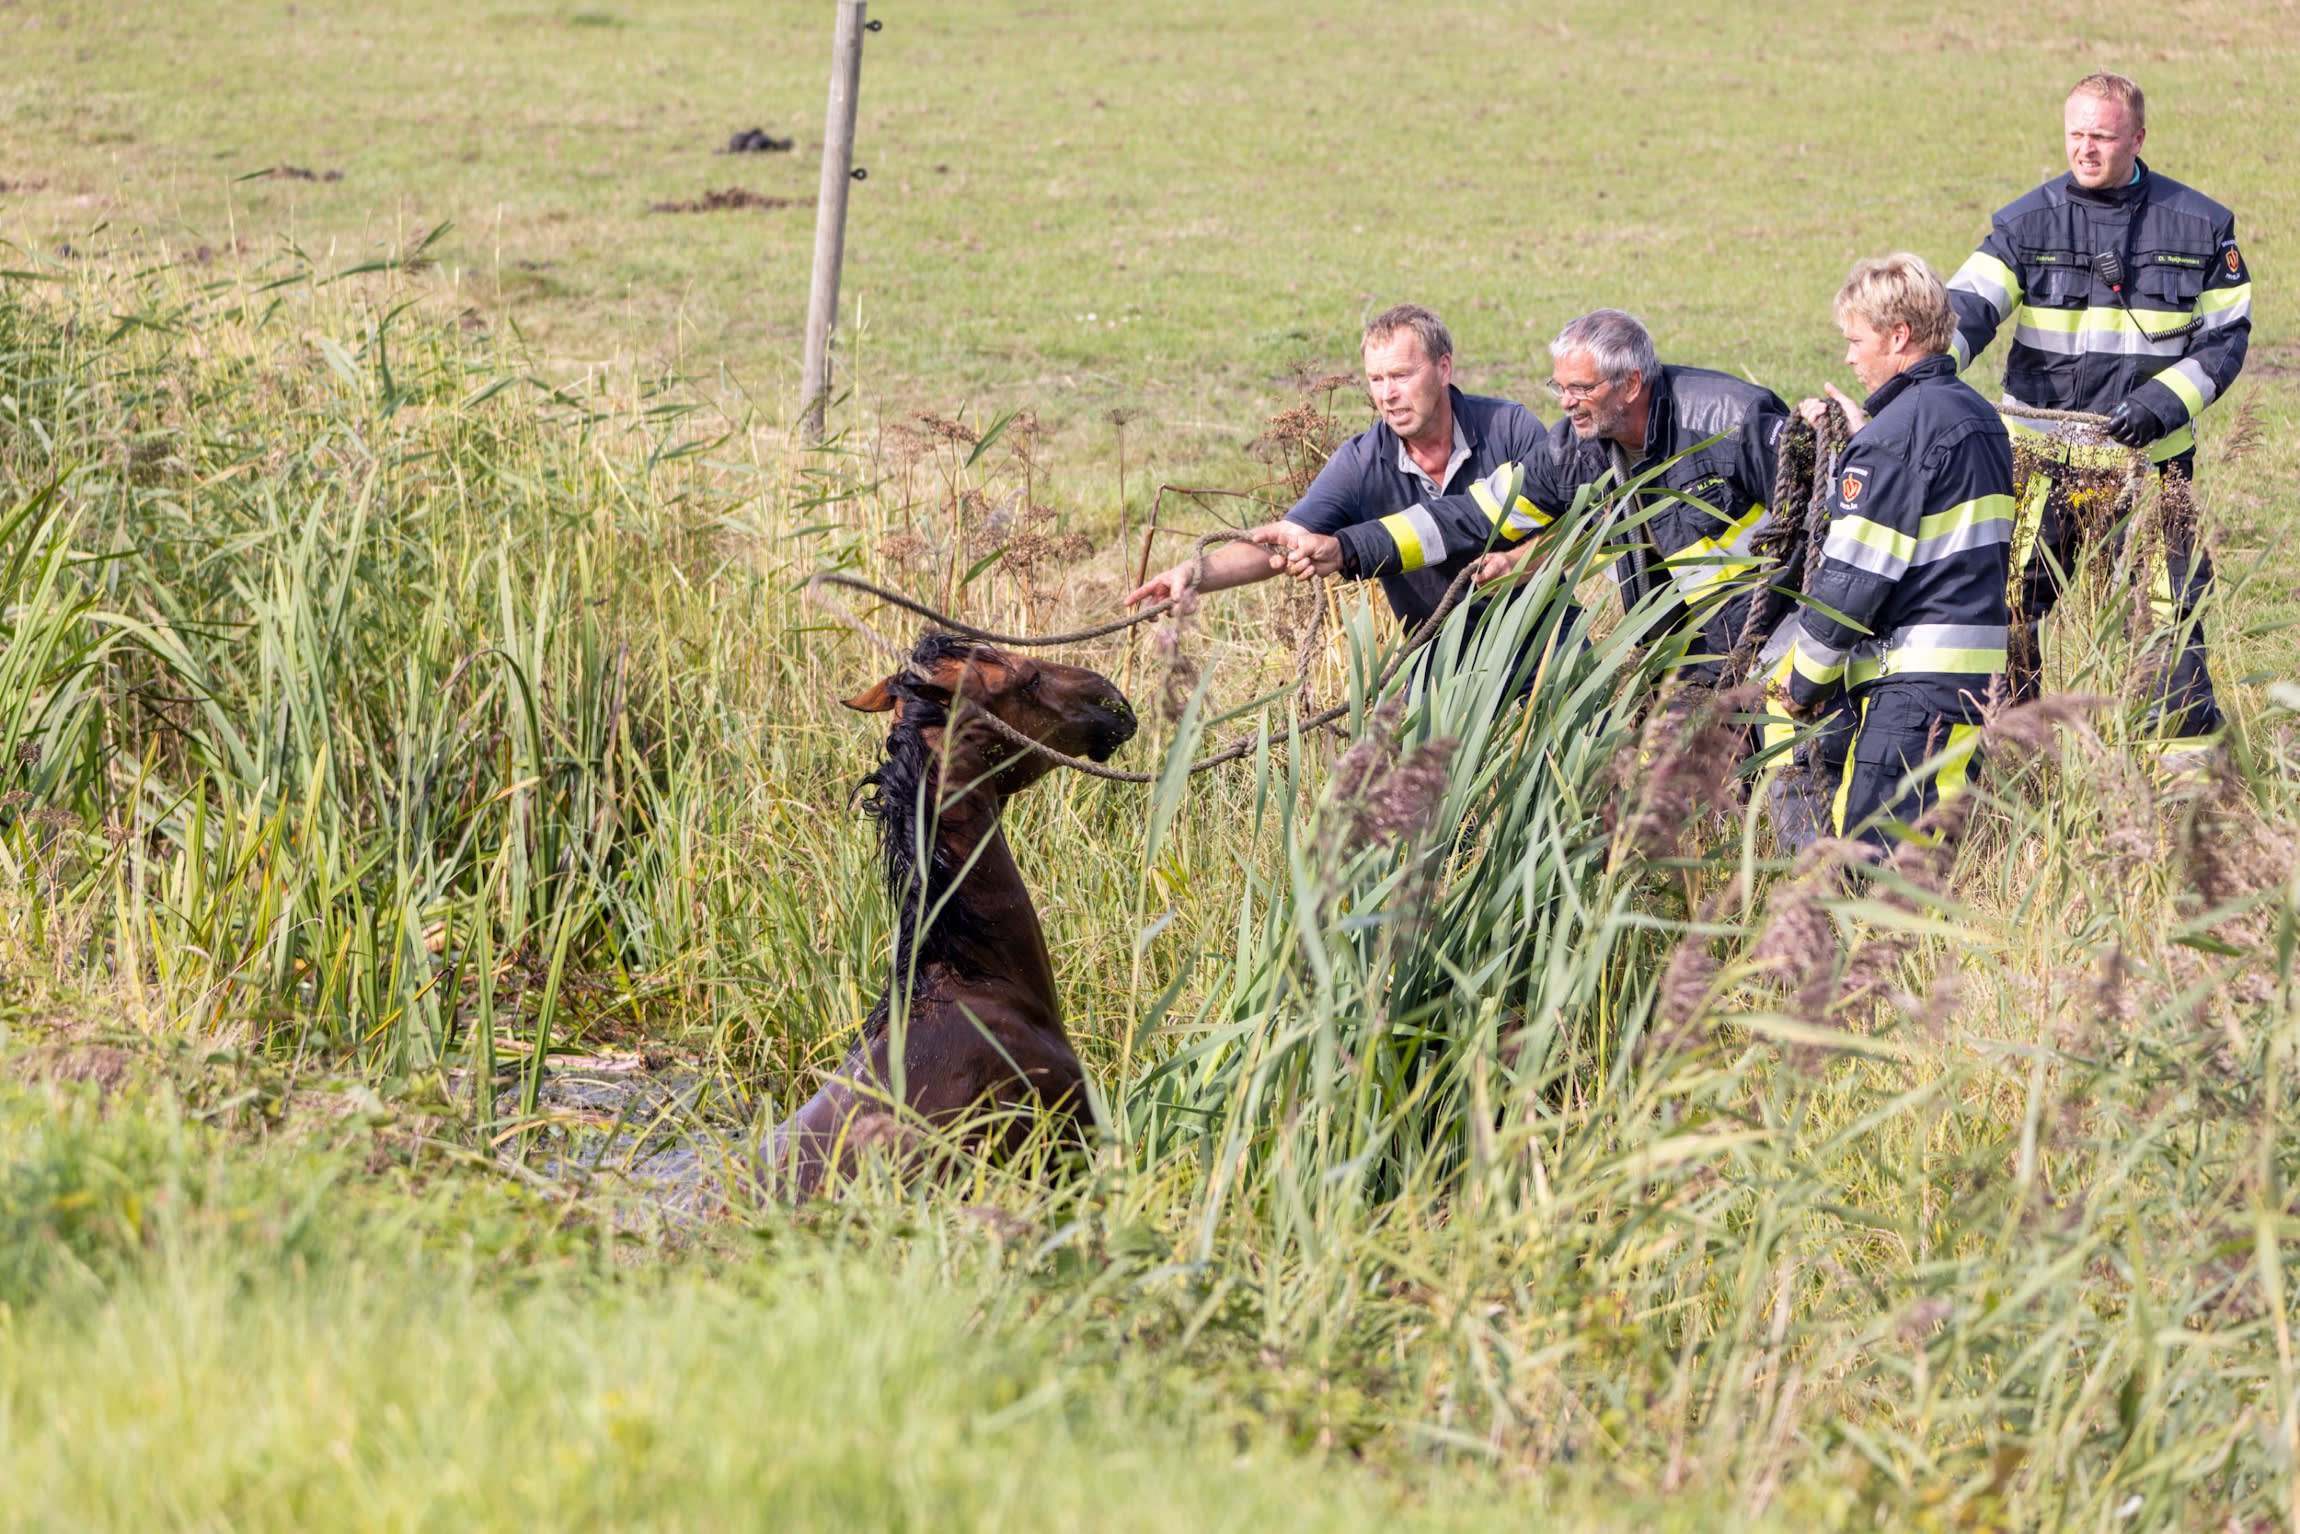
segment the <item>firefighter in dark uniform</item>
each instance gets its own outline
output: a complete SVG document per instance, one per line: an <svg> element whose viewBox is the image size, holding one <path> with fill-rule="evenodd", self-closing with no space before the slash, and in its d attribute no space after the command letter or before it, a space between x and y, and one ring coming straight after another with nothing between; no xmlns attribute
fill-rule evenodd
<svg viewBox="0 0 2300 1534"><path fill-rule="evenodd" d="M1477 570L1481 585L1503 578L1548 541L1527 538L1570 512L1582 487L1608 481L1625 484L1658 467L1651 506L1615 568L1626 609L1664 587L1674 596L1672 624L1695 630L1680 678L1702 686L1714 682L1747 614L1750 593L1730 579L1756 564L1749 547L1768 511L1787 406L1769 390L1719 372L1659 363L1647 329L1628 313L1608 308L1577 318L1551 343L1553 392L1566 412L1532 451L1484 476L1462 493L1426 500L1403 514L1339 530L1330 547L1309 539L1291 538L1297 574L1381 575L1415 567L1431 547L1488 549Z"/></svg>
<svg viewBox="0 0 2300 1534"><path fill-rule="evenodd" d="M1903 254L1857 263L1835 303L1849 364L1869 394L1858 406L1831 388L1854 428L1832 478L1827 531L1789 654L1787 689L1792 711L1810 718L1834 710L1838 748L1820 753L1824 763L1840 760L1828 819L1836 832L1887 847L1939 799L1963 790L1979 735L1983 706L2002 685L2008 620L2007 582L2014 513L2011 446L1996 409L1959 380L1950 350L1957 322L1942 284L1922 259ZM1811 399L1799 408L1817 421L1823 402Z"/></svg>
<svg viewBox="0 0 2300 1534"><path fill-rule="evenodd" d="M1377 577L1392 608L1408 628L1424 623L1435 611L1458 573L1485 550L1487 537L1448 543L1432 529L1425 539L1414 535L1420 507L1525 455L1544 439L1541 421L1515 401L1466 394L1453 385L1453 342L1438 316L1423 306L1404 303L1375 316L1365 327L1361 348L1370 398L1382 418L1334 452L1307 491L1281 522L1249 530L1248 537L1276 544L1295 530L1331 541L1364 525L1395 526L1412 547L1410 556L1361 573ZM1128 605L1223 590L1264 580L1288 568L1282 549L1238 541L1216 547L1202 560L1188 559L1148 579L1126 597ZM1534 532L1536 523L1519 518L1505 535L1513 540Z"/></svg>
<svg viewBox="0 0 2300 1534"><path fill-rule="evenodd" d="M2145 138L2145 101L2137 85L2119 75L2095 74L2078 83L2063 108L2069 171L1999 211L1986 238L1948 284L1959 322L1954 348L1959 367L1970 365L2009 318L2015 331L2006 357L2004 411L2010 427L2060 462L2112 473L2125 462L2125 449L2142 449L2165 477L2194 478L2194 419L2232 384L2244 362L2250 329L2251 285L2228 209L2151 169L2137 157ZM2172 517L2150 581L2158 622L2180 636L2179 648L2150 707L2159 746L2184 752L2212 743L2222 723L2194 610L2212 578L2209 562L2186 518ZM2033 475L2021 508L2011 676L2015 697L2032 697L2040 684L2036 626L2058 598L2058 576L2076 561L2082 529L2070 492L2042 473ZM2118 448L2046 442L2019 418L2021 407L2104 413Z"/></svg>

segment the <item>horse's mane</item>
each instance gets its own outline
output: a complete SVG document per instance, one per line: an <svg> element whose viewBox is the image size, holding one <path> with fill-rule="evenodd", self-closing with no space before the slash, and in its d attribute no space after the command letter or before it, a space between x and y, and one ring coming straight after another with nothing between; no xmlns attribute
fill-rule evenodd
<svg viewBox="0 0 2300 1534"><path fill-rule="evenodd" d="M959 636L931 632L914 647L906 672L888 680L898 702L883 761L860 785L864 811L877 825L884 876L894 912L894 974L914 984L929 963L950 957L957 936L971 923L962 900L943 901L958 868L931 842L922 866L918 835L934 813L928 794L937 777L940 757L924 733L947 723L947 708L916 688L911 672L924 672L948 659L971 654L976 646Z"/></svg>

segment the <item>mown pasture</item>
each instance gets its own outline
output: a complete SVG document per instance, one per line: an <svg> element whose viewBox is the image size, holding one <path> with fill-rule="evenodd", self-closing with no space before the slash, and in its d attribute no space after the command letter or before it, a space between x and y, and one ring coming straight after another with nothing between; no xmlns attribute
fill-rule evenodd
<svg viewBox="0 0 2300 1534"><path fill-rule="evenodd" d="M1334 1522L2218 1527L2294 1519L2300 1396L2290 1342L2295 766L2284 518L2300 447L2274 274L2292 243L2289 7L1927 16L1433 12L1423 68L1387 11L888 9L866 65L850 400L827 450L787 442L807 210L649 214L722 185L805 199L806 158L710 156L735 127L814 136L824 28L817 10L14 7L0 98L0 463L9 637L0 665L10 1069L0 1127L0 1448L22 1525L376 1526ZM838 709L875 661L796 593L807 571L840 562L1018 628L1106 615L1162 479L1247 489L1283 471L1244 450L1310 375L1343 366L1368 305L1417 295L1453 317L1473 385L1528 390L1556 322L1606 300L1645 312L1670 352L1803 392L1836 375L1825 298L1852 256L1906 244L1951 265L1994 203L2051 164L2057 86L2098 61L2127 64L2155 95L2154 161L2239 207L2263 293L2250 380L2219 411L2225 469L2206 480L2241 747L2203 795L2164 793L2122 727L2142 634L2105 584L2062 616L2056 682L2112 703L2019 742L1949 868L1914 860L1860 899L1790 877L1609 707L1655 664L1625 622L1513 712L1474 664L1420 697L1405 735L1459 744L1402 815L1327 794L1331 751L1281 752L1184 790L1052 781L1013 820L1114 1137L1073 1182L974 1167L960 1189L870 1185L835 1205L681 1231L618 1186L558 1183L547 1050L698 1071L752 1105L789 1101L878 987L889 921L850 796L878 732ZM1215 707L1286 680L1303 605L1253 593L1181 635ZM1343 697L1385 637L1349 598L1311 685ZM1149 709L1189 678L1149 641L1091 651ZM1137 765L1198 728L1189 708L1132 750ZM1551 622L1563 584L1522 602L1516 623Z"/></svg>

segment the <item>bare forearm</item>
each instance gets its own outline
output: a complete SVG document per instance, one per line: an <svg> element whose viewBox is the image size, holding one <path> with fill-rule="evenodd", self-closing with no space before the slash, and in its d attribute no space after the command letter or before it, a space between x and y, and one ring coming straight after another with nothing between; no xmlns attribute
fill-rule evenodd
<svg viewBox="0 0 2300 1534"><path fill-rule="evenodd" d="M1196 585L1201 592L1217 591L1259 582L1268 578L1283 568L1284 560L1270 549L1260 544L1233 542L1213 547L1207 551L1203 573Z"/></svg>

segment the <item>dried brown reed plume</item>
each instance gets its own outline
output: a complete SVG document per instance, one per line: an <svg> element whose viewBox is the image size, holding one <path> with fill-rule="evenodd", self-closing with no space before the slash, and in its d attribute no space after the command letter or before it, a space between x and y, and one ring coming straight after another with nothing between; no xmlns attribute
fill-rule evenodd
<svg viewBox="0 0 2300 1534"><path fill-rule="evenodd" d="M2266 433L2256 394L2247 391L2226 420L2226 429L2219 434L2214 446L2214 459L2225 470L2257 449L2265 439Z"/></svg>
<svg viewBox="0 0 2300 1534"><path fill-rule="evenodd" d="M1717 978L1723 967L1713 950L1713 941L1694 930L1681 937L1673 949L1658 986L1652 1024L1638 1046L1641 1056L1651 1059L1693 1048L1710 1037ZM1716 922L1735 893L1732 886L1713 892L1702 904L1697 921L1704 926Z"/></svg>
<svg viewBox="0 0 2300 1534"><path fill-rule="evenodd" d="M1158 694L1160 714L1170 723L1181 719L1197 689L1201 674L1199 666L1184 650L1182 642L1195 610L1185 606L1177 606L1165 620L1156 624L1151 631L1151 652L1161 669Z"/></svg>
<svg viewBox="0 0 2300 1534"><path fill-rule="evenodd" d="M1747 743L1747 726L1733 716L1760 704L1764 691L1758 683L1725 690L1672 688L1653 704L1633 745L1626 746L1614 765L1614 775L1630 808L1614 828L1617 846L1647 859L1677 855L1690 835L1734 803L1738 767Z"/></svg>
<svg viewBox="0 0 2300 1534"><path fill-rule="evenodd" d="M1331 801L1349 826L1342 843L1345 849L1416 840L1436 819L1447 787L1449 765L1459 743L1451 737L1434 740L1400 754L1397 729L1403 713L1402 700L1394 697L1371 716L1364 734L1337 760L1330 787Z"/></svg>
<svg viewBox="0 0 2300 1534"><path fill-rule="evenodd" d="M1905 965L1919 951L1918 935L1902 926L1865 926L1848 963L1843 968L1840 990L1833 1007L1840 1024L1864 1023L1873 1027L1888 1006L1921 1023L1931 1021L1936 1029L1945 1026L1948 1011L1953 1009L1954 981L1946 1005L1929 999L1939 986L1938 976L1927 976L1923 995L1898 985ZM1870 896L1879 905L1909 915L1932 914L1947 901L1951 873L1977 803L1971 794L1962 794L1937 804L1910 827L1908 837L1893 849L1880 866L1892 877L1872 881Z"/></svg>
<svg viewBox="0 0 2300 1534"><path fill-rule="evenodd" d="M2182 872L2208 909L2239 902L2290 880L2294 864L2293 833L2264 817L2251 787L2225 749L2214 752L2204 791L2192 800L2177 839Z"/></svg>
<svg viewBox="0 0 2300 1534"><path fill-rule="evenodd" d="M1827 902L1844 893L1847 869L1867 864L1871 850L1857 842L1828 838L1813 842L1799 857L1788 878L1774 888L1768 900L1765 924L1750 956L1754 968L1773 979L1788 997L1793 1011L1808 1022L1828 1026L1837 994L1838 936Z"/></svg>

